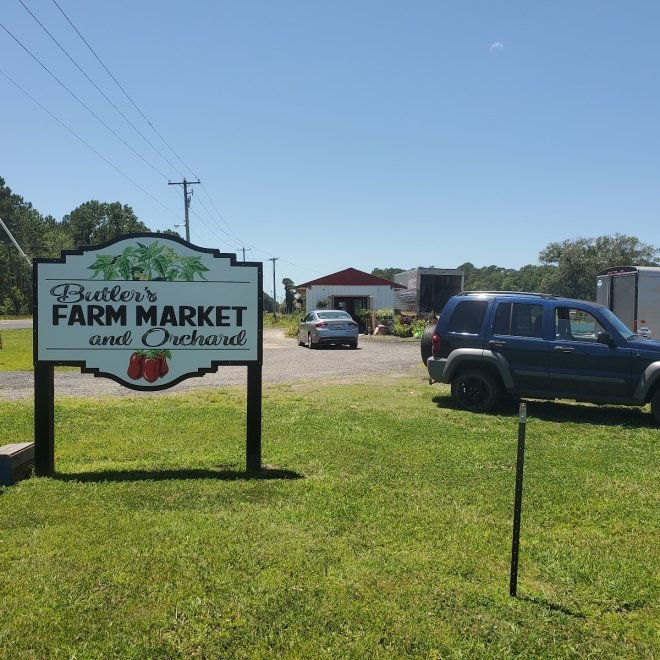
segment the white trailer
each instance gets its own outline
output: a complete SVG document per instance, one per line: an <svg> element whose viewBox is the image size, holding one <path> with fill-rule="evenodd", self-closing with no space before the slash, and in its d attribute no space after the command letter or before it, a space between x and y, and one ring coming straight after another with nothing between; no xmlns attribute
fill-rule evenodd
<svg viewBox="0 0 660 660"><path fill-rule="evenodd" d="M425 268L420 267L399 273L394 276L394 281L404 286L395 291L395 310L411 312L422 314L440 313L450 298L463 290L464 282L464 272L457 269Z"/></svg>
<svg viewBox="0 0 660 660"><path fill-rule="evenodd" d="M660 339L660 267L625 266L609 268L597 274L596 301L606 306L616 314L631 330L644 336Z"/></svg>

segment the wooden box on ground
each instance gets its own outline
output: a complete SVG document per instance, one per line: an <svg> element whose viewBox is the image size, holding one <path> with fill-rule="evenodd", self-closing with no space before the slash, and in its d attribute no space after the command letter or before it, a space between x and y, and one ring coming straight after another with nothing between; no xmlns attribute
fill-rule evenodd
<svg viewBox="0 0 660 660"><path fill-rule="evenodd" d="M31 474L34 463L34 442L25 442L5 445L0 448L0 485L10 485L23 478Z"/></svg>

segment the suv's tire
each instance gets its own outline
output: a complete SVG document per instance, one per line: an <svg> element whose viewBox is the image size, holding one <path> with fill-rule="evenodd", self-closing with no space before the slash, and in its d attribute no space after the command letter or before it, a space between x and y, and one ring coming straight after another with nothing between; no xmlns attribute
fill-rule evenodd
<svg viewBox="0 0 660 660"><path fill-rule="evenodd" d="M493 409L498 402L501 394L501 386L495 378L483 370L474 369L460 372L451 380L451 395L454 402L460 407L473 412L485 412Z"/></svg>
<svg viewBox="0 0 660 660"><path fill-rule="evenodd" d="M426 366L427 360L432 354L432 338L435 333L436 323L431 323L426 325L423 332L421 340L421 357L424 365Z"/></svg>
<svg viewBox="0 0 660 660"><path fill-rule="evenodd" d="M650 400L651 406L651 412L654 419L657 424L660 424L660 386L655 391Z"/></svg>

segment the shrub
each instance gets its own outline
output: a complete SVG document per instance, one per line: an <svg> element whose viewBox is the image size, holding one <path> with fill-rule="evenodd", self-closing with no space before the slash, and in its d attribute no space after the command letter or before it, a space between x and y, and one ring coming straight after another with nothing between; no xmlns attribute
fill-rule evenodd
<svg viewBox="0 0 660 660"><path fill-rule="evenodd" d="M398 337L413 337L413 328L411 324L402 324L398 322L394 322L391 328L392 334Z"/></svg>

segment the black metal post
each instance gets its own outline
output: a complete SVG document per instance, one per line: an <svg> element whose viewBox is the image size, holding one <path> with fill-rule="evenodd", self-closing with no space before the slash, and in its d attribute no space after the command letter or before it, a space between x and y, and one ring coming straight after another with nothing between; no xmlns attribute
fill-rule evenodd
<svg viewBox="0 0 660 660"><path fill-rule="evenodd" d="M246 452L246 465L248 476L259 476L261 469L262 393L262 364L255 363L247 365L247 409Z"/></svg>
<svg viewBox="0 0 660 660"><path fill-rule="evenodd" d="M53 365L48 363L36 362L34 369L34 429L35 451L35 471L38 476L46 476L54 473L54 447L55 443L54 422L54 370Z"/></svg>
<svg viewBox="0 0 660 660"><path fill-rule="evenodd" d="M517 583L519 556L519 544L522 503L523 481L526 423L526 402L520 402L519 411L519 421L516 475L513 528L512 550L510 583L510 596L517 596Z"/></svg>

